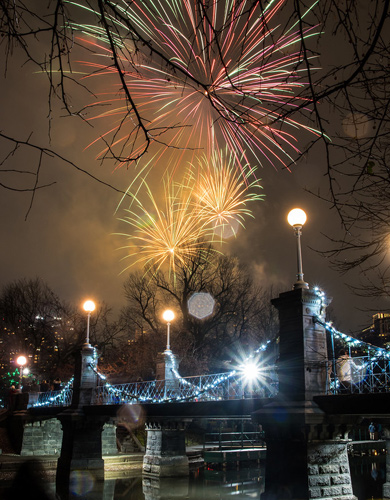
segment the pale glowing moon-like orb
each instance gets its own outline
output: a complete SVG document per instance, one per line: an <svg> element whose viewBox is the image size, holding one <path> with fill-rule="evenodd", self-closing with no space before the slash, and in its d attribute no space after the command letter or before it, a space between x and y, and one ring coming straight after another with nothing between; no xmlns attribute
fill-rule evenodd
<svg viewBox="0 0 390 500"><path fill-rule="evenodd" d="M224 240L231 238L236 237L238 232L240 228L240 224L238 220L232 217L226 222L219 222L215 223L214 232L218 237Z"/></svg>
<svg viewBox="0 0 390 500"><path fill-rule="evenodd" d="M213 313L215 302L212 296L208 293L203 292L199 292L192 295L188 301L188 309L190 314L198 319L203 319L209 316Z"/></svg>
<svg viewBox="0 0 390 500"><path fill-rule="evenodd" d="M346 135L352 138L359 139L368 136L373 129L374 123L370 118L370 117L362 113L350 113L343 119L342 123L343 129Z"/></svg>

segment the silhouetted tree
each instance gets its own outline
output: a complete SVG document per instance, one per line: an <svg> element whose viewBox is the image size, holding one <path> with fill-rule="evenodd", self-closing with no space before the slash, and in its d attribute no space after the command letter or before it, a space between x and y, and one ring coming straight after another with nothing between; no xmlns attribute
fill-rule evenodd
<svg viewBox="0 0 390 500"><path fill-rule="evenodd" d="M29 358L30 370L34 364L38 372L43 373L47 371L57 346L56 330L61 321L64 311L64 307L55 293L39 278L33 279L21 279L2 287L0 298L0 312L2 323L2 360L7 366L10 361L14 361L18 355L22 354Z"/></svg>
<svg viewBox="0 0 390 500"><path fill-rule="evenodd" d="M314 3L303 0L284 3L280 16L280 25L293 20L295 30L302 35L300 45L297 49L301 56L297 71L308 84L296 95L291 97L291 105L284 107L278 105L259 122L259 130L273 122L276 112L282 128L286 120L311 110L311 125L320 132L308 139L290 162L296 161L316 146L316 156L325 158L317 174L327 176L327 186L314 193L339 214L342 234L329 235L331 246L325 253L342 272L359 266L367 280L358 292L378 296L388 295L389 271L385 259L389 226L388 200L389 182L389 46L390 0L355 1L345 0L325 0ZM48 124L59 114L56 106L60 105L62 113L85 119L86 107L73 105L72 99L82 86L87 93L94 93L88 79L80 81L72 71L75 59L79 60L81 45L76 35L81 25L98 26L99 38L106 40L107 65L100 68L100 72L110 71L123 92L123 121L130 116L134 127L126 136L126 154L116 134L104 137L105 157L116 162L131 164L141 158L149 149L152 142L168 143L164 136L181 127L180 123L169 124L163 129L153 129L153 118L140 109L125 78L126 72L133 72L137 78L137 67L134 62L139 55L157 60L168 85L172 77L183 76L183 85L203 93L218 92L217 88L209 89L208 82L186 73L186 65L180 65L175 58L166 59L145 33L140 31L119 2L107 0L79 1L81 8L61 0L29 3L17 1L1 0L0 32L6 70L17 59L32 64L48 77ZM21 137L2 128L3 165L24 148L37 152L38 158L30 171L11 164L3 169L0 184L3 188L31 193L31 203L36 192L50 184L40 183L40 175L45 161L54 157L94 177L49 147L39 144L31 137ZM210 3L197 0L196 5L199 16L198 30L213 30L216 39L213 56L228 72L228 56L224 56L219 39L223 28L211 25L207 7ZM236 15L249 17L256 10L268 8L269 2L249 2ZM318 26L316 37L304 38L305 29ZM226 103L222 96L217 111L222 112ZM239 121L251 120L250 116L239 114ZM230 120L238 119L233 108ZM271 30L268 37L272 44L274 35ZM243 30L243 38L249 35ZM93 51L93 43L87 50ZM283 48L288 54L289 46Z"/></svg>
<svg viewBox="0 0 390 500"><path fill-rule="evenodd" d="M207 253L200 253L195 257L189 258L185 265L178 265L175 275L163 272L135 273L130 275L124 286L128 304L123 313L134 333L134 351L136 359L138 342L144 346L149 343L149 364L154 365L156 353L165 350L166 338L166 325L162 317L163 311L168 308L173 310L176 316L171 326L171 344L173 349L182 359L181 368L183 373L199 373L209 371L221 370L224 360L230 360L240 349L242 355L256 348L265 340L274 338L277 333L277 313L270 303L270 292L256 285L249 269L239 263L236 258ZM196 293L209 294L215 302L213 313L203 318L194 316L189 309L189 299Z"/></svg>

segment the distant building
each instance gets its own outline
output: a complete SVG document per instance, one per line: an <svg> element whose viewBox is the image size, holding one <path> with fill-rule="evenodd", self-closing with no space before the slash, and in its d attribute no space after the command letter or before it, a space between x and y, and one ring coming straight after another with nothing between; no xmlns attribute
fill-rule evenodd
<svg viewBox="0 0 390 500"><path fill-rule="evenodd" d="M369 327L363 330L362 331L359 337L364 341L380 347L385 347L386 344L390 343L390 313L377 313L373 315L373 324Z"/></svg>

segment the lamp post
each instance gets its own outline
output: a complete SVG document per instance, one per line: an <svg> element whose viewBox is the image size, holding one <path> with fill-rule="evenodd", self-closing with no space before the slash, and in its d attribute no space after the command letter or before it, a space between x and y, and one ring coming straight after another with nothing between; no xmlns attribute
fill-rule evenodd
<svg viewBox="0 0 390 500"><path fill-rule="evenodd" d="M307 219L306 214L302 209L296 208L289 212L287 219L290 225L294 228L295 234L297 238L297 266L298 270L297 275L297 280L294 285L294 289L300 289L304 288L307 289L309 288L308 284L304 280L304 276L302 266L302 257L301 242L302 228Z"/></svg>
<svg viewBox="0 0 390 500"><path fill-rule="evenodd" d="M23 368L24 366L27 362L27 360L25 356L22 355L18 357L16 361L19 366L20 387L20 389L22 389L23 383Z"/></svg>
<svg viewBox="0 0 390 500"><path fill-rule="evenodd" d="M91 300L87 300L83 305L84 310L88 313L87 318L87 329L85 345L89 345L89 335L90 321L91 311L92 313L95 309L95 303Z"/></svg>
<svg viewBox="0 0 390 500"><path fill-rule="evenodd" d="M174 314L172 310L165 310L163 314L163 318L167 323L167 341L166 350L169 351L170 349L170 326L171 322L174 318Z"/></svg>

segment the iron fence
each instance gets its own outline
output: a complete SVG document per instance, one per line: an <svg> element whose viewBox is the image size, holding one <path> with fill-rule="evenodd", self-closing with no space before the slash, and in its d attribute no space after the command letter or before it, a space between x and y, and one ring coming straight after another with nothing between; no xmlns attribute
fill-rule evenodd
<svg viewBox="0 0 390 500"><path fill-rule="evenodd" d="M29 395L28 407L45 406L49 407L56 406L70 406L72 400L73 390L72 388L68 388L60 391L34 392L30 392Z"/></svg>
<svg viewBox="0 0 390 500"><path fill-rule="evenodd" d="M390 392L390 360L384 357L351 357L329 361L326 394L358 393Z"/></svg>
<svg viewBox="0 0 390 500"><path fill-rule="evenodd" d="M172 402L226 400L253 398L274 397L278 392L278 380L275 368L271 368L257 379L250 381L240 373L223 373L162 380L136 382L113 385L105 383L97 387L94 395L93 404L132 404L146 402ZM327 372L327 380L324 394L366 393L375 392L390 392L390 360L384 357L369 357L352 357L342 361L346 366L342 372L340 359L331 360L323 367ZM70 406L72 398L72 388L64 390L39 393L29 393L29 406Z"/></svg>
<svg viewBox="0 0 390 500"><path fill-rule="evenodd" d="M221 373L215 374L146 382L137 382L114 385L102 385L96 389L95 404L133 404L139 402L181 402L190 400L195 401L224 400L249 398L272 397L277 393L278 388L276 377L272 373L272 377L263 375L259 380L249 382L242 374Z"/></svg>

